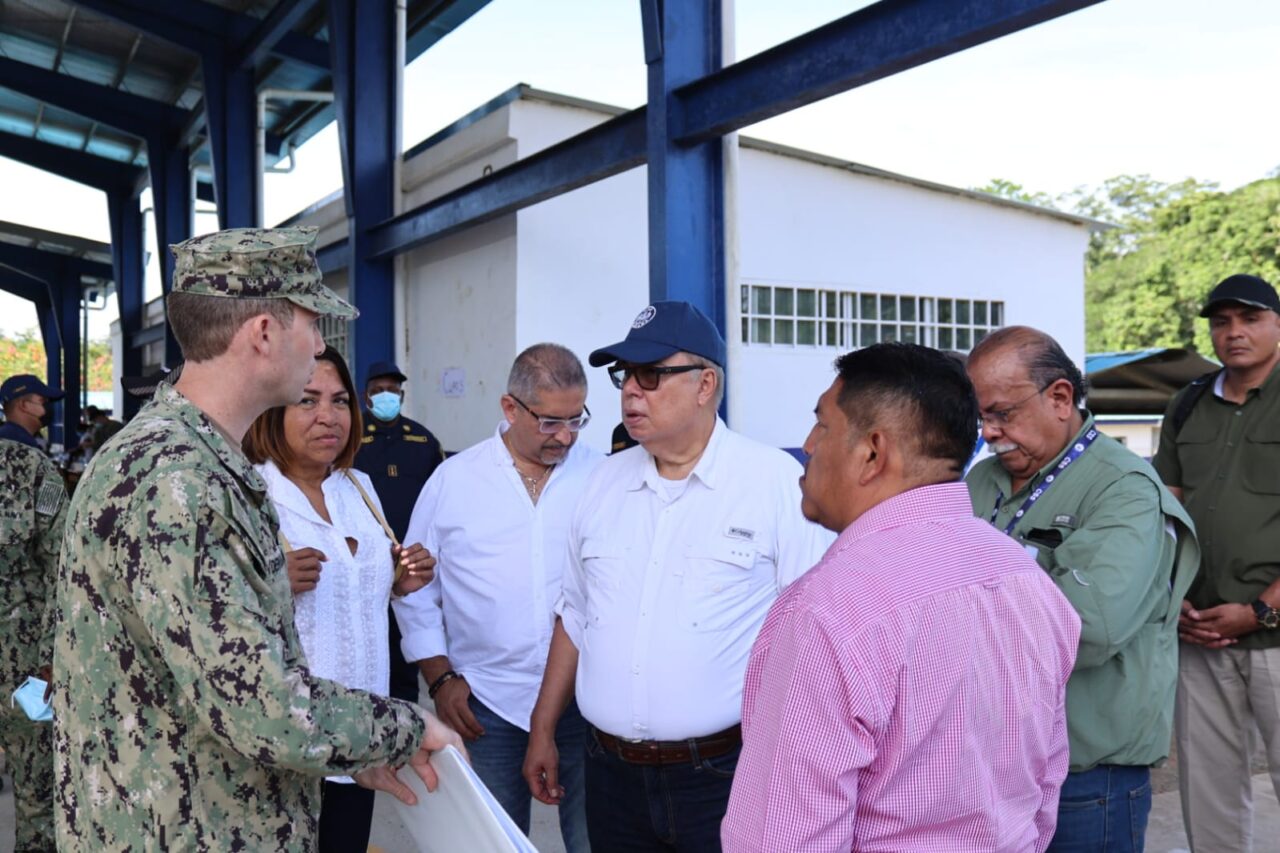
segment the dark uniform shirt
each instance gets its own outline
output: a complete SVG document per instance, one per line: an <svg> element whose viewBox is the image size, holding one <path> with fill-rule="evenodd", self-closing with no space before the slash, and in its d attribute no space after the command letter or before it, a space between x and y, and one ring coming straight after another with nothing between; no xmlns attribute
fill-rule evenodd
<svg viewBox="0 0 1280 853"><path fill-rule="evenodd" d="M8 421L0 425L0 439L6 439L19 442L31 447L43 450L40 444L34 436L23 427L18 424L11 421Z"/></svg>
<svg viewBox="0 0 1280 853"><path fill-rule="evenodd" d="M366 410L364 434L353 466L369 475L381 502L388 522L398 539L403 542L414 505L423 486L444 457L440 442L425 426L402 416L390 422L381 421Z"/></svg>
<svg viewBox="0 0 1280 853"><path fill-rule="evenodd" d="M1205 390L1175 437L1171 428L1163 430L1154 466L1167 484L1183 489L1182 501L1197 526L1202 552L1201 572L1187 597L1196 608L1204 609L1224 603L1249 603L1280 576L1280 366L1257 388L1250 390L1241 405L1220 398L1212 388ZM1238 648L1253 649L1280 646L1280 631L1259 630L1239 638ZM1165 416L1165 425L1171 424L1171 416L1185 390L1172 400Z"/></svg>

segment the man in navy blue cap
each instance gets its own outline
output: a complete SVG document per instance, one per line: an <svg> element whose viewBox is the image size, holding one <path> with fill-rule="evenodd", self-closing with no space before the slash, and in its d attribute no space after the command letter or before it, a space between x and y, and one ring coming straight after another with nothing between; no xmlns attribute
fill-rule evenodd
<svg viewBox="0 0 1280 853"><path fill-rule="evenodd" d="M0 439L9 439L42 449L36 437L50 416L50 403L61 400L65 392L42 383L35 375L21 374L7 378L0 387L0 403L3 407L5 422L0 428Z"/></svg>
<svg viewBox="0 0 1280 853"><path fill-rule="evenodd" d="M587 822L591 846L597 850L720 850L719 834L741 745L740 709L747 656L765 615L779 591L816 562L832 537L801 514L800 465L784 451L757 443L728 429L716 413L724 394L726 346L714 324L689 302L658 302L639 312L625 340L591 353L591 366L610 365L608 373L621 392L622 425L640 445L611 455L590 476L569 527L569 558L541 692L533 714L524 774L534 796L550 804L561 800L554 735L556 720L575 694L583 717L591 724L586 767Z"/></svg>
<svg viewBox="0 0 1280 853"><path fill-rule="evenodd" d="M381 361L371 364L366 377L365 394L365 431L353 466L369 475L381 501L387 520L398 540L404 541L414 505L424 485L444 457L440 442L425 426L402 415L403 385L408 379L394 362ZM401 649L401 633L394 615L389 620L391 659L391 696L417 702L419 691L417 666L405 661Z"/></svg>

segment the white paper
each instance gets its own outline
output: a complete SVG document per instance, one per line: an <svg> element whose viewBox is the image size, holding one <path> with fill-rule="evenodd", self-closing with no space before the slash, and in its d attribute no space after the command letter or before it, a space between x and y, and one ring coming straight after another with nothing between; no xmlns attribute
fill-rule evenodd
<svg viewBox="0 0 1280 853"><path fill-rule="evenodd" d="M408 806L395 799L397 812L421 853L537 853L536 848L505 812L462 755L452 745L432 755L431 764L440 780L436 792L428 792L423 782L411 768L403 767L398 772L398 778L414 792L418 799L418 805Z"/></svg>

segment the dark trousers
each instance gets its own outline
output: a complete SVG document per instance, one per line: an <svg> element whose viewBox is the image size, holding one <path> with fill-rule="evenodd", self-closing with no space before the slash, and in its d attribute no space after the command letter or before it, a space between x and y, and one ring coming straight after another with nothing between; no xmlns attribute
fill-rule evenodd
<svg viewBox="0 0 1280 853"><path fill-rule="evenodd" d="M1056 831L1047 853L1142 853L1152 800L1149 768L1144 766L1100 765L1090 770L1068 774L1061 790Z"/></svg>
<svg viewBox="0 0 1280 853"><path fill-rule="evenodd" d="M365 853L368 849L375 795L374 791L352 784L345 784L325 781L323 785L318 837L318 853Z"/></svg>
<svg viewBox="0 0 1280 853"><path fill-rule="evenodd" d="M589 840L593 850L626 853L641 851L692 853L720 853L720 824L725 814L740 747L724 755L683 764L658 766L631 764L601 746L593 731L587 736L586 785L586 806Z"/></svg>
<svg viewBox="0 0 1280 853"><path fill-rule="evenodd" d="M417 703L419 698L419 669L416 663L405 661L401 649L401 634L394 612L389 608L390 685L390 697Z"/></svg>

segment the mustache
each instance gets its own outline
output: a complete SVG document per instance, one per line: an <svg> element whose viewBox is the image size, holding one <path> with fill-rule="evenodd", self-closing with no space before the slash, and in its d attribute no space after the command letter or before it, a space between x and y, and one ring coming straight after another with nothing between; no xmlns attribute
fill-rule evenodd
<svg viewBox="0 0 1280 853"><path fill-rule="evenodd" d="M999 442L988 445L993 453L998 455L1018 449L1019 445L1012 442Z"/></svg>

